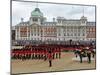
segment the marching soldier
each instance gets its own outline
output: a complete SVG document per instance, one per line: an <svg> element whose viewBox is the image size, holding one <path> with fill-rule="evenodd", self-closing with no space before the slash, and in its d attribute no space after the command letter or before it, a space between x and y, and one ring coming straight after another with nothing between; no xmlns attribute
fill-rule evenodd
<svg viewBox="0 0 100 75"><path fill-rule="evenodd" d="M58 58L58 51L56 47L56 58Z"/></svg>
<svg viewBox="0 0 100 75"><path fill-rule="evenodd" d="M44 48L43 47L40 53L41 55L41 59L43 59L44 52Z"/></svg>
<svg viewBox="0 0 100 75"><path fill-rule="evenodd" d="M53 56L53 60L55 57L55 49L53 47L53 52L52 50Z"/></svg>
<svg viewBox="0 0 100 75"><path fill-rule="evenodd" d="M28 53L26 53L26 59L28 59Z"/></svg>
<svg viewBox="0 0 100 75"><path fill-rule="evenodd" d="M61 49L59 47L59 60L61 57Z"/></svg>
<svg viewBox="0 0 100 75"><path fill-rule="evenodd" d="M35 48L35 59L37 59L37 48Z"/></svg>
<svg viewBox="0 0 100 75"><path fill-rule="evenodd" d="M48 60L47 59L47 48L45 48L44 53L44 61Z"/></svg>
<svg viewBox="0 0 100 75"><path fill-rule="evenodd" d="M52 67L52 54L50 49L49 51L49 55L48 53L49 57L48 55L49 61L49 67Z"/></svg>
<svg viewBox="0 0 100 75"><path fill-rule="evenodd" d="M41 51L39 47L38 48L38 59L41 59Z"/></svg>
<svg viewBox="0 0 100 75"><path fill-rule="evenodd" d="M32 48L32 59L34 59L35 55L35 50L36 49Z"/></svg>
<svg viewBox="0 0 100 75"><path fill-rule="evenodd" d="M24 54L22 53L20 53L20 57L21 56L20 58L23 62L24 58Z"/></svg>

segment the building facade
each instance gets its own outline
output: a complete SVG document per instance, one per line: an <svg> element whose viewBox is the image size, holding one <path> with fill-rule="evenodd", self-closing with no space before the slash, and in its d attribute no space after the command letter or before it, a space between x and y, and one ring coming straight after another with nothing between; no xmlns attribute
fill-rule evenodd
<svg viewBox="0 0 100 75"><path fill-rule="evenodd" d="M91 39L92 41L95 40L95 22L88 22L86 17L83 16L79 19L66 19L63 17L61 17L53 18L53 21L51 22L46 21L46 19L43 15L43 14L40 10L39 8L34 8L36 9L31 12L31 16L29 20L30 21L24 22L23 23L23 19L19 24L18 23L15 27L16 36L15 34L15 40L28 40L43 41L66 41L70 40L77 41L86 41ZM92 29L94 30L90 31L92 27ZM92 34L94 35L91 35Z"/></svg>
<svg viewBox="0 0 100 75"><path fill-rule="evenodd" d="M86 30L87 34L87 38L86 36L87 40L91 41L94 40L95 42L96 38L96 25L95 27L96 23L94 22L87 22L87 32Z"/></svg>

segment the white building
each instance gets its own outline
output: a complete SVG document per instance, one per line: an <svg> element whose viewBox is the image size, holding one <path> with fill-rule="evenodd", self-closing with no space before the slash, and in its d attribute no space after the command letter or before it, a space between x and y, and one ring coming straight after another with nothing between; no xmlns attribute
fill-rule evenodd
<svg viewBox="0 0 100 75"><path fill-rule="evenodd" d="M40 41L38 40L45 41L62 41L75 40L73 41L87 40L86 35L86 30L87 22L88 22L86 17L83 16L79 19L66 19L62 17L53 18L53 21L51 22L47 22L45 17L44 17L42 12L41 12L39 8L34 8L36 9L32 11L31 14L30 18L28 22L23 22L23 20L18 24L15 26L16 35L15 39L16 37L16 40L33 40Z"/></svg>

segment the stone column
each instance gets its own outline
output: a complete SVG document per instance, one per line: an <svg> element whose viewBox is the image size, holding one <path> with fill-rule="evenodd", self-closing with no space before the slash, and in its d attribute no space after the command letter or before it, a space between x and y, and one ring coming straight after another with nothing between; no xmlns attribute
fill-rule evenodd
<svg viewBox="0 0 100 75"><path fill-rule="evenodd" d="M20 38L20 27L17 28L19 29L18 34L19 34L18 38L20 41L21 36Z"/></svg>
<svg viewBox="0 0 100 75"><path fill-rule="evenodd" d="M15 28L16 32L15 31L16 36L15 40L18 40L18 35L17 37L18 33L17 30L18 32L17 28L18 29L17 27Z"/></svg>
<svg viewBox="0 0 100 75"><path fill-rule="evenodd" d="M32 39L31 36L31 27L29 28L30 30L30 38L29 36L30 40Z"/></svg>
<svg viewBox="0 0 100 75"><path fill-rule="evenodd" d="M29 36L28 29L28 25L27 28L27 37L26 37L28 41L28 34Z"/></svg>

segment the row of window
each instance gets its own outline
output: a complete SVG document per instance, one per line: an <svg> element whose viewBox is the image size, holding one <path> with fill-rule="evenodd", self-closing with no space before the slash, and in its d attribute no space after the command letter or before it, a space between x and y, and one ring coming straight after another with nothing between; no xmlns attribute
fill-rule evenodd
<svg viewBox="0 0 100 75"><path fill-rule="evenodd" d="M76 32L77 31L81 32L79 31L85 31L85 29L63 29L63 32L72 31ZM58 29L59 33L61 30L62 29Z"/></svg>
<svg viewBox="0 0 100 75"><path fill-rule="evenodd" d="M49 24L45 24L43 25L48 25L53 26L51 25L55 26L57 24L53 24L47 23Z"/></svg>
<svg viewBox="0 0 100 75"><path fill-rule="evenodd" d="M46 32L43 34L56 34L56 32Z"/></svg>
<svg viewBox="0 0 100 75"><path fill-rule="evenodd" d="M28 27L29 24L22 23L21 26L26 26L27 25Z"/></svg>
<svg viewBox="0 0 100 75"><path fill-rule="evenodd" d="M67 31L63 30L63 32L82 32L86 30L77 30L73 29L75 30L71 29L65 30Z"/></svg>
<svg viewBox="0 0 100 75"><path fill-rule="evenodd" d="M32 34L32 36L42 36L42 34Z"/></svg>
<svg viewBox="0 0 100 75"><path fill-rule="evenodd" d="M58 20L58 23L62 23L61 22L66 23L70 23L73 24L78 22L70 21L66 21ZM82 23L85 23L86 21L87 20L82 20ZM81 22L81 21L80 20L80 22Z"/></svg>
<svg viewBox="0 0 100 75"><path fill-rule="evenodd" d="M38 21L38 18L34 18L31 20L35 21Z"/></svg>
<svg viewBox="0 0 100 75"><path fill-rule="evenodd" d="M96 35L94 34L91 34L87 35L87 37L96 37Z"/></svg>
<svg viewBox="0 0 100 75"><path fill-rule="evenodd" d="M40 41L38 40L43 40L42 38L30 38L32 39L28 38L20 38L20 40L35 40ZM45 38L44 41L45 40L52 41L50 40L58 41L67 40L69 40L65 38L61 39L63 38L53 39L49 39ZM79 39L79 37L78 40L85 40L84 38L82 39L83 38ZM72 38L75 39L77 40L76 38Z"/></svg>
<svg viewBox="0 0 100 75"><path fill-rule="evenodd" d="M64 33L62 34L65 36L85 36L85 33L80 33L82 34L78 33L79 34L75 33L74 34L72 33L66 33L68 34ZM32 37L33 36L41 36L44 34L39 34L33 33L35 34L31 34ZM44 35L56 35L56 33L45 33ZM27 34L28 33L21 33L20 36L27 36ZM59 32L58 36L62 36L61 32L60 34ZM30 34L28 34L28 36L30 36ZM92 35L94 35L93 33ZM17 34L17 36L18 36L18 35Z"/></svg>
<svg viewBox="0 0 100 75"><path fill-rule="evenodd" d="M63 35L66 36L85 36L85 33L82 34L78 33L79 34L74 33L74 34L69 33L65 34L65 32ZM57 35L54 33L45 33L44 35ZM32 34L32 36L41 36L44 34ZM58 36L62 36L62 34L60 34L59 32Z"/></svg>
<svg viewBox="0 0 100 75"><path fill-rule="evenodd" d="M75 34L67 33L68 34L64 33L64 36L85 36L85 33L82 34L78 33L79 34L73 33ZM57 35L62 36L60 33Z"/></svg>
<svg viewBox="0 0 100 75"><path fill-rule="evenodd" d="M95 31L97 29L93 28L89 28L88 31Z"/></svg>

